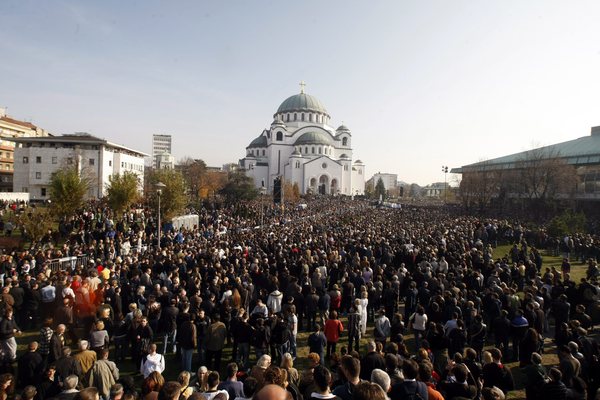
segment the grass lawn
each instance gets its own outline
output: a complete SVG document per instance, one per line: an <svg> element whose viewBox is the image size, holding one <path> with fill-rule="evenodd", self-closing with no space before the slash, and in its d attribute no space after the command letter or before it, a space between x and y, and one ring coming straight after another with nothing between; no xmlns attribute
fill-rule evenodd
<svg viewBox="0 0 600 400"><path fill-rule="evenodd" d="M514 362L506 364L511 368L515 381L516 387L521 389L509 393L507 398L512 399L525 399L525 392L523 388L525 384L525 377L518 366L519 362ZM544 353L542 356L543 364L548 368L552 366L556 366L559 362L556 352L556 347L550 337L545 339ZM579 262L573 262L571 265L571 279L579 284L581 278L586 277L587 264L582 264ZM563 258L560 256L551 256L544 253L542 271L547 267L556 267L559 271ZM501 258L508 255L512 245L503 245L494 249L494 259Z"/></svg>

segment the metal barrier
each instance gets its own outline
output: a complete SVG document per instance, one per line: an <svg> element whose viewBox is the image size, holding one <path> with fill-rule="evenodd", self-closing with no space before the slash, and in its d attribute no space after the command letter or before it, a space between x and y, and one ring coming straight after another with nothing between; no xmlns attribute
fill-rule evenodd
<svg viewBox="0 0 600 400"><path fill-rule="evenodd" d="M88 259L88 255L84 255L78 256L65 257L51 260L47 263L52 272L56 272L60 270L63 271L68 269L73 270L79 266L83 266L87 265Z"/></svg>

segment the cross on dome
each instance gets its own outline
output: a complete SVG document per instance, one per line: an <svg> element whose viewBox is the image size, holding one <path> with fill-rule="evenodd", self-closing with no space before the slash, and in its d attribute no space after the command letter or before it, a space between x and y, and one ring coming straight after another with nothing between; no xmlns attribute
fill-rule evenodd
<svg viewBox="0 0 600 400"><path fill-rule="evenodd" d="M298 84L300 84L301 90L301 94L304 94L304 91L306 84L304 81L302 81Z"/></svg>

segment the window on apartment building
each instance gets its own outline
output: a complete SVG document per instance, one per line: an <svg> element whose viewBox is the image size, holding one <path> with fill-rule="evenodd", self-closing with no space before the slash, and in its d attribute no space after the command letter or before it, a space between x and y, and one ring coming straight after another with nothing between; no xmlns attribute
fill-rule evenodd
<svg viewBox="0 0 600 400"><path fill-rule="evenodd" d="M23 164L28 164L29 160L27 156L24 156L23 159Z"/></svg>
<svg viewBox="0 0 600 400"><path fill-rule="evenodd" d="M57 164L57 156L53 156L52 159L52 164Z"/></svg>
<svg viewBox="0 0 600 400"><path fill-rule="evenodd" d="M46 196L46 188L41 188L41 196L44 197Z"/></svg>
<svg viewBox="0 0 600 400"><path fill-rule="evenodd" d="M112 166L112 160L109 160L108 165L111 166Z"/></svg>
<svg viewBox="0 0 600 400"><path fill-rule="evenodd" d="M36 156L36 162L37 164L41 164L42 162L42 157L40 156Z"/></svg>
<svg viewBox="0 0 600 400"><path fill-rule="evenodd" d="M42 176L41 172L37 172L35 173L36 179L41 179L41 174Z"/></svg>
<svg viewBox="0 0 600 400"><path fill-rule="evenodd" d="M91 158L89 160L89 164L90 166L94 166L95 164L95 159Z"/></svg>

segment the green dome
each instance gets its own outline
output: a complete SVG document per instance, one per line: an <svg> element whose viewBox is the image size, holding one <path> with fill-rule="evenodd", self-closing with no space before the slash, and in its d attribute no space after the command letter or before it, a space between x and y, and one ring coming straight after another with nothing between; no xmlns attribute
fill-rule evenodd
<svg viewBox="0 0 600 400"><path fill-rule="evenodd" d="M278 108L277 113L291 112L296 111L309 111L316 112L329 115L327 111L323 105L319 100L312 96L304 93L300 93L292 96L286 99Z"/></svg>
<svg viewBox="0 0 600 400"><path fill-rule="evenodd" d="M260 136L253 140L247 148L254 148L267 147L267 138L263 135Z"/></svg>
<svg viewBox="0 0 600 400"><path fill-rule="evenodd" d="M302 135L296 140L295 144L298 145L312 144L329 145L331 144L331 138L327 134L320 132L307 132Z"/></svg>

